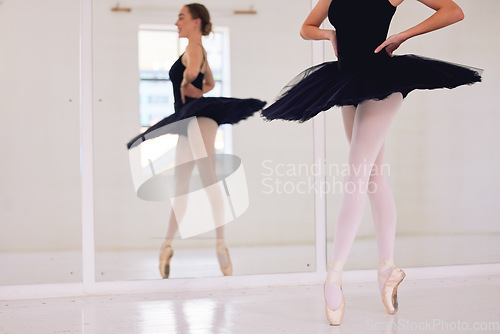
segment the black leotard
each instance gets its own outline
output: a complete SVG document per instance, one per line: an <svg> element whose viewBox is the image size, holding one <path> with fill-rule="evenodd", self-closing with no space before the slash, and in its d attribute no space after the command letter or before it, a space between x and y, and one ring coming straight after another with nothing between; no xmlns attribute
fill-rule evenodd
<svg viewBox="0 0 500 334"><path fill-rule="evenodd" d="M338 61L325 62L307 69L294 78L281 92L274 103L262 111L262 116L267 120L279 119L303 122L334 106L355 105L367 99L381 100L396 92L401 92L404 99L411 90L420 89L452 88L481 81L482 69L411 54L388 56L386 49L374 54L375 49L386 40L389 26L396 9L388 0L332 0L328 12L328 17L336 31L338 50Z"/></svg>
<svg viewBox="0 0 500 334"><path fill-rule="evenodd" d="M374 50L385 41L391 20L396 10L396 8L387 0L351 1L353 0L333 0L330 5L328 13L329 20L335 28L338 46L339 70L351 70L364 65L368 65L379 60L387 59L390 56L385 51L374 54ZM356 17L349 15L345 15L345 13L357 13Z"/></svg>
<svg viewBox="0 0 500 334"><path fill-rule="evenodd" d="M181 97L180 87L183 80L184 72L186 68L182 62L183 53L178 59L171 68L169 72L169 76L173 86L174 100L174 106L176 113L183 105ZM200 71L196 79L191 83L198 89L202 90L203 86L204 74L200 72L205 62L205 56L203 53L203 61L200 67ZM193 100L186 96L186 102Z"/></svg>

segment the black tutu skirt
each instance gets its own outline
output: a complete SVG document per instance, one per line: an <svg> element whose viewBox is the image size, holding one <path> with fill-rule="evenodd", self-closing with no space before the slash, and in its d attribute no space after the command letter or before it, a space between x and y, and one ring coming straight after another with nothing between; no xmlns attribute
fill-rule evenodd
<svg viewBox="0 0 500 334"><path fill-rule="evenodd" d="M154 138L168 133L172 134L187 135L187 123L178 121L193 117L205 117L213 119L218 125L225 124L235 124L251 116L257 111L261 110L267 102L252 98L245 99L218 97L205 97L194 99L187 97L186 104L181 107L176 106L176 112L153 125L144 132L131 139L127 144L128 149L136 146L146 140Z"/></svg>
<svg viewBox="0 0 500 334"><path fill-rule="evenodd" d="M412 90L423 89L454 88L461 85L469 85L481 81L482 69L411 54L406 55L395 55L377 63L363 66L351 71L339 71L338 61L326 62L309 68L301 73L285 86L273 103L262 111L261 116L266 120L282 119L292 121L305 122L318 114L335 106L356 105L368 99L382 100L395 92L401 92L404 99Z"/></svg>

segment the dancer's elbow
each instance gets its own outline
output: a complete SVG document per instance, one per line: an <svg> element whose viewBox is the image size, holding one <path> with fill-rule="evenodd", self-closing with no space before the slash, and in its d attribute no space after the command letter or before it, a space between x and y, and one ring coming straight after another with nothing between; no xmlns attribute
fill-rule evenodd
<svg viewBox="0 0 500 334"><path fill-rule="evenodd" d="M304 27L302 27L299 32L300 37L305 40L307 40L307 39L304 33L303 28Z"/></svg>
<svg viewBox="0 0 500 334"><path fill-rule="evenodd" d="M308 36L307 31L307 26L305 25L304 24L301 28L299 33L301 38L305 40L309 40L312 39Z"/></svg>
<svg viewBox="0 0 500 334"><path fill-rule="evenodd" d="M465 17L464 13L460 7L461 6L459 6L455 4L452 10L449 11L451 12L450 17L451 17L453 22L458 22L464 19Z"/></svg>
<svg viewBox="0 0 500 334"><path fill-rule="evenodd" d="M463 20L465 17L464 13L461 8L457 6L457 8L455 10L455 18L456 22Z"/></svg>

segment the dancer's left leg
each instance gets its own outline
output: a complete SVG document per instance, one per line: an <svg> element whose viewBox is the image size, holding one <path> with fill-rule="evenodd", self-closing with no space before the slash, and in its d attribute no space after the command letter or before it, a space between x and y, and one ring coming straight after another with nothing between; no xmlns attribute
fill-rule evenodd
<svg viewBox="0 0 500 334"><path fill-rule="evenodd" d="M207 187L216 183L215 170L215 141L218 125L214 120L206 117L198 117L196 122L191 123L188 129L188 137L191 138L190 143L193 154L198 160L198 168L202 182ZM224 229L224 221L225 215L223 193L216 187L206 188L208 197L211 204L213 217L216 228L216 251L220 267L224 275L232 275L232 266L227 248L225 244ZM200 141L197 137L197 128L193 127L196 123L201 133L204 145L200 145ZM207 155L207 159L199 159Z"/></svg>
<svg viewBox="0 0 500 334"><path fill-rule="evenodd" d="M211 203L214 221L216 226L221 226L224 220L224 211L223 194L216 187L209 187L216 183L215 168L215 141L218 125L213 119L205 117L199 117L188 126L188 137L192 153L196 160L201 180L206 189L209 200ZM223 238L223 230L218 227L216 230L217 238ZM198 137L201 132L201 138Z"/></svg>

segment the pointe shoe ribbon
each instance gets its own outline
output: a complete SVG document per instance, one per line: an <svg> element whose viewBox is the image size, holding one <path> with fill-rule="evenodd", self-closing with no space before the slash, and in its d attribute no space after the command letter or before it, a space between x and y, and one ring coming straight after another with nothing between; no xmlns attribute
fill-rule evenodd
<svg viewBox="0 0 500 334"><path fill-rule="evenodd" d="M341 282L341 273L343 269L343 264L338 262L331 262L328 267L328 272L324 286L324 295L325 313L328 321L330 325L335 326L340 325L342 321L344 315L345 307L345 302ZM327 302L326 297L326 284L335 284L339 285L342 295L342 301L340 307L334 310L330 309Z"/></svg>

